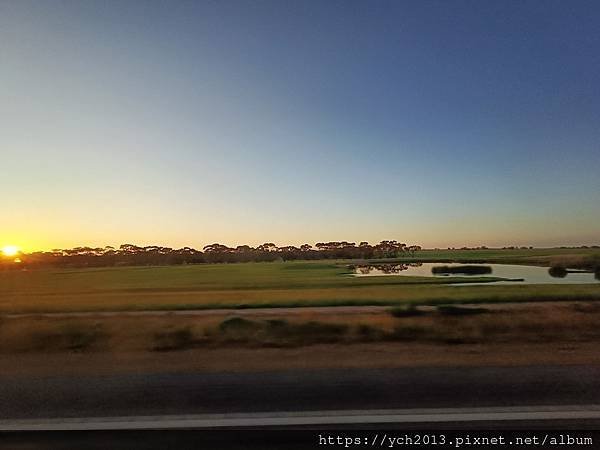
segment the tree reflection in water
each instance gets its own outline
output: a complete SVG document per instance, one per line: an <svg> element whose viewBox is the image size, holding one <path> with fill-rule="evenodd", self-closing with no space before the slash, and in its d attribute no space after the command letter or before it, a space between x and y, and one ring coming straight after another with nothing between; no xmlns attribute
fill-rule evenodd
<svg viewBox="0 0 600 450"><path fill-rule="evenodd" d="M412 263L388 264L375 264L369 265L355 266L356 271L362 275L366 275L370 274L374 269L384 274L396 274L407 270L412 267L419 267L424 264L417 262Z"/></svg>

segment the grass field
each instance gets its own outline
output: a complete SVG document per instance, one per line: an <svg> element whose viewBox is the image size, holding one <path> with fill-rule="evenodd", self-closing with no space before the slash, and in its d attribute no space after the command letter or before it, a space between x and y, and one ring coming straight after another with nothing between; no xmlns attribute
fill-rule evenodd
<svg viewBox="0 0 600 450"><path fill-rule="evenodd" d="M525 264L549 266L553 264L564 264L569 265L570 262L577 262L585 258L600 256L600 249L596 248L536 248L534 249L494 249L470 250L425 249L418 252L413 256L407 256L402 258L398 258L398 261L430 261L441 262L445 261L466 262L478 262L514 264Z"/></svg>
<svg viewBox="0 0 600 450"><path fill-rule="evenodd" d="M481 278L383 277L356 278L349 275L348 262L307 262L223 264L156 267L122 267L118 268L11 271L0 272L0 313L27 313L83 311L170 310L231 308L363 305L377 305L505 302L514 301L600 300L600 284L564 285L504 285L450 286L452 282L481 281ZM495 262L548 263L558 260L574 260L598 253L597 249L539 249L534 250L422 251L413 259L449 261L454 260Z"/></svg>

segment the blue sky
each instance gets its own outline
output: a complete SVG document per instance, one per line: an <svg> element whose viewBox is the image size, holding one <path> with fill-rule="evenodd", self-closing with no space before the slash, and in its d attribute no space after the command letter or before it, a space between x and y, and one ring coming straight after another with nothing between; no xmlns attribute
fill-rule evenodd
<svg viewBox="0 0 600 450"><path fill-rule="evenodd" d="M272 1L138 1L7 1L0 3L0 128L2 212L0 244L15 244L28 249L124 243L202 246L208 243L299 243L333 239L376 241L389 238L431 247L474 245L564 245L600 243L600 4L594 2L362 1Z"/></svg>

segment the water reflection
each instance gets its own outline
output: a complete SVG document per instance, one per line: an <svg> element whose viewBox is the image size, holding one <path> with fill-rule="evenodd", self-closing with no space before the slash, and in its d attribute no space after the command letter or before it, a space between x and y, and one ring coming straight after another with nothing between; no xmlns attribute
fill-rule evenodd
<svg viewBox="0 0 600 450"><path fill-rule="evenodd" d="M565 278L568 274L568 273L567 269L559 266L555 266L557 267L552 267L548 269L548 272L551 277L558 278Z"/></svg>
<svg viewBox="0 0 600 450"><path fill-rule="evenodd" d="M483 266L469 266L464 264L440 262L412 263L377 264L351 266L356 277L384 276L448 277L466 277L469 271L475 276L485 277L484 268L489 278L491 270L492 277L502 278L501 284L561 284L598 283L600 279L600 273L584 272L567 269L563 271L550 270L546 267L517 265L511 264L487 264ZM478 270L472 269L465 271L464 267L472 267ZM439 268L443 265L443 270Z"/></svg>
<svg viewBox="0 0 600 450"><path fill-rule="evenodd" d="M475 275L487 275L491 274L493 270L490 266L469 265L449 266L445 265L441 266L432 267L431 272L434 275L468 275L466 276Z"/></svg>
<svg viewBox="0 0 600 450"><path fill-rule="evenodd" d="M424 264L420 263L402 263L400 264L387 264L367 265L355 266L355 272L362 275L377 274L391 275L389 274L398 274L403 271L405 271L412 267L420 267Z"/></svg>

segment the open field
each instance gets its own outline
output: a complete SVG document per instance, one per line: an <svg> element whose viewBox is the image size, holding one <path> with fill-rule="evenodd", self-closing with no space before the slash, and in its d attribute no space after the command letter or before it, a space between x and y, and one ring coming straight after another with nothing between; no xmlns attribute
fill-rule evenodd
<svg viewBox="0 0 600 450"><path fill-rule="evenodd" d="M290 368L289 361L298 358L299 367L387 367L416 364L511 364L513 360L546 363L598 363L595 353L600 341L597 324L600 312L600 284L550 285L451 285L456 282L481 281L480 277L352 277L348 265L357 261L319 261L83 269L0 271L0 361L36 370L36 365L57 371L57 361L88 361L90 371L109 360L122 361L129 371L162 370L179 367L183 370L217 370ZM543 251L494 251L530 262L532 258L582 258L591 254L545 253ZM452 304L483 304L475 314L443 306ZM42 313L91 312L89 316L35 316ZM124 311L164 311L163 315L124 315ZM334 309L318 306L358 306L340 315ZM453 252L447 261L460 259L468 252ZM391 306L399 310L375 308L357 308L366 305ZM284 307L309 307L292 314ZM209 314L191 314L192 310L212 310ZM409 306L420 305L422 313L415 313ZM21 318L9 316L20 313L30 314ZM250 309L260 314L239 314ZM112 315L93 314L113 311Z"/></svg>
<svg viewBox="0 0 600 450"><path fill-rule="evenodd" d="M452 283L483 281L478 277L368 277L358 278L351 276L347 265L356 262L319 261L311 262L216 264L154 267L129 267L90 269L58 269L0 272L0 313L30 313L76 311L177 310L232 308L317 306L423 304L576 300L600 300L600 284L562 285L503 285L451 286ZM511 258L523 257L526 262L536 258L581 258L581 255L553 250L555 254L540 250L499 251L490 251L494 255L505 252ZM466 253L478 258L483 257L476 251L448 252L456 258ZM428 259L429 252L424 252L424 259ZM591 255L590 251L576 250Z"/></svg>

